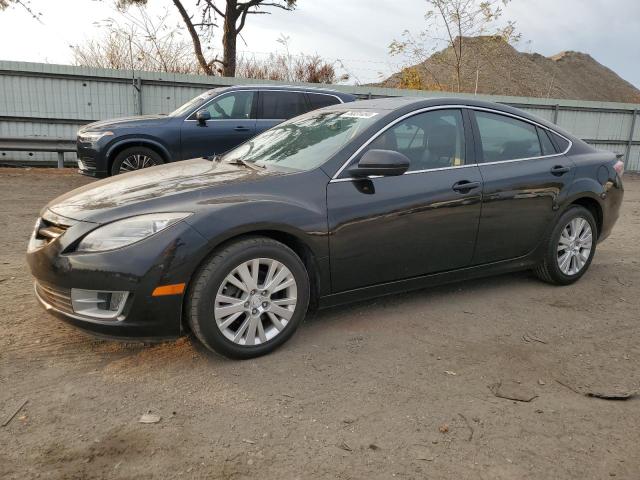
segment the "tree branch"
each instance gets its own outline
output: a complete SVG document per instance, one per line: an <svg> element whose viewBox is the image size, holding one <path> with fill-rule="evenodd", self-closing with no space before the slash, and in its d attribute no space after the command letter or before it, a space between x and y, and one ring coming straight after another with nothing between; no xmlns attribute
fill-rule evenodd
<svg viewBox="0 0 640 480"><path fill-rule="evenodd" d="M180 14L191 37L196 57L201 67L207 75L214 75L211 64L206 61L202 49L200 39L190 17L181 2L181 0L173 0L173 2Z"/></svg>

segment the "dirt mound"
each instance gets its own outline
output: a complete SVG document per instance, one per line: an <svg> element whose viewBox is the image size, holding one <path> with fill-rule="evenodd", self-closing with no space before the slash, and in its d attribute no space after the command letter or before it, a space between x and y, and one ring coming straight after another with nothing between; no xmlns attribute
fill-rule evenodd
<svg viewBox="0 0 640 480"><path fill-rule="evenodd" d="M640 103L640 91L611 70L599 63L586 53L567 51L548 57L535 53L521 53L500 37L463 37L460 91L471 93L475 91L482 94L504 95L634 103ZM423 63L408 67L390 77L379 85L386 87L411 88L445 91L458 91L454 48L449 47L434 54Z"/></svg>

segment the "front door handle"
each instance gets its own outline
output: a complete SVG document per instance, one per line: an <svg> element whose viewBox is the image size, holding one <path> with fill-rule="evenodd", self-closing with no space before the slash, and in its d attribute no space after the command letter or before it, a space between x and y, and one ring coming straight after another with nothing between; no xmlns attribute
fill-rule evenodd
<svg viewBox="0 0 640 480"><path fill-rule="evenodd" d="M456 183L452 186L452 189L457 192L462 193L466 193L481 186L480 182L471 182L467 180L463 180Z"/></svg>
<svg viewBox="0 0 640 480"><path fill-rule="evenodd" d="M556 165L550 171L553 175L560 176L570 171L570 167L568 167L560 165Z"/></svg>
<svg viewBox="0 0 640 480"><path fill-rule="evenodd" d="M245 132L249 131L249 128L247 127L242 126L238 126L234 128L235 131L240 132Z"/></svg>

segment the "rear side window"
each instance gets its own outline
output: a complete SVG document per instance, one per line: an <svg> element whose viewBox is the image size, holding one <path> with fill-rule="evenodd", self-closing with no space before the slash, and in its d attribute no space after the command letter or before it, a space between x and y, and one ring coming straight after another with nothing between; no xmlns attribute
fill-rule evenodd
<svg viewBox="0 0 640 480"><path fill-rule="evenodd" d="M550 139L549 135L547 131L543 129L538 127L537 129L542 149L542 155L553 155L557 153L555 148L553 144Z"/></svg>
<svg viewBox="0 0 640 480"><path fill-rule="evenodd" d="M321 108L332 105L335 105L341 103L337 97L330 95L311 93L307 93L311 109L313 110Z"/></svg>
<svg viewBox="0 0 640 480"><path fill-rule="evenodd" d="M272 91L261 92L262 101L261 102L262 106L259 118L266 119L276 119L281 120L291 118L306 112L308 110L304 93L300 92Z"/></svg>
<svg viewBox="0 0 640 480"><path fill-rule="evenodd" d="M483 155L483 162L490 162L528 158L542 156L540 141L534 125L506 116L476 110L475 115L479 130Z"/></svg>

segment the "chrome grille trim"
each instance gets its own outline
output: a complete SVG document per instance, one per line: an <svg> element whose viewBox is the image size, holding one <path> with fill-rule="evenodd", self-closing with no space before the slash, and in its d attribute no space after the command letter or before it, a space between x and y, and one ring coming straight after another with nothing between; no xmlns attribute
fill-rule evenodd
<svg viewBox="0 0 640 480"><path fill-rule="evenodd" d="M71 301L71 293L70 289L55 287L39 282L35 282L36 293L40 299L53 308L62 312L72 314L74 313Z"/></svg>

